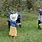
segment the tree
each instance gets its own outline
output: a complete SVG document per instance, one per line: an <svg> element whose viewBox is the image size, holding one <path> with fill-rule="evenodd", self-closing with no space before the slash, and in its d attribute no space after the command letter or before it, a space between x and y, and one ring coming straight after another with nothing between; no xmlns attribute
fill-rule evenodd
<svg viewBox="0 0 42 42"><path fill-rule="evenodd" d="M38 10L39 7L42 7L42 1L38 0L33 4L34 9L37 10Z"/></svg>
<svg viewBox="0 0 42 42"><path fill-rule="evenodd" d="M32 0L26 0L26 3L27 7L29 10L33 7Z"/></svg>

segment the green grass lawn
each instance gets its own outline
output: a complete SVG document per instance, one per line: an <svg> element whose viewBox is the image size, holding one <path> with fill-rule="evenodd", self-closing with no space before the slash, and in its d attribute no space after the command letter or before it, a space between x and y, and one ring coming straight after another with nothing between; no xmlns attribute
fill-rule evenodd
<svg viewBox="0 0 42 42"><path fill-rule="evenodd" d="M22 13L24 17L22 23L22 27L21 28L17 28L18 33L16 38L9 37L8 34L9 30L8 32L8 28L9 27L5 26L0 27L0 42L42 42L42 30L38 30L37 25L37 14L32 12L30 13L24 12Z"/></svg>

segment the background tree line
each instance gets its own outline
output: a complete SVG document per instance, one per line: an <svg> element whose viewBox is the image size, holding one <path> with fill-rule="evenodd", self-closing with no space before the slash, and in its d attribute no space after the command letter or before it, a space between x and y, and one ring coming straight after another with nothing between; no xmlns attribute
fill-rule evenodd
<svg viewBox="0 0 42 42"><path fill-rule="evenodd" d="M7 11L8 10L12 9L15 10L17 5L19 4L20 5L22 10L28 9L29 10L37 10L39 6L42 6L42 0L0 0L0 15L5 15Z"/></svg>

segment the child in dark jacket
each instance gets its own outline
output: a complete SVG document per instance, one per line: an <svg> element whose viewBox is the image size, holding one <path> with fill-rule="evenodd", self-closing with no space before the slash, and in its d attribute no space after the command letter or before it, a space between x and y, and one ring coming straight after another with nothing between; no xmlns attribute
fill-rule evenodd
<svg viewBox="0 0 42 42"><path fill-rule="evenodd" d="M41 22L42 24L42 8L40 8L39 11L38 22L38 29L41 29L39 25Z"/></svg>
<svg viewBox="0 0 42 42"><path fill-rule="evenodd" d="M17 11L16 12L18 15L17 21L16 21L18 26L21 28L21 11L20 13L21 9L19 4L17 7Z"/></svg>

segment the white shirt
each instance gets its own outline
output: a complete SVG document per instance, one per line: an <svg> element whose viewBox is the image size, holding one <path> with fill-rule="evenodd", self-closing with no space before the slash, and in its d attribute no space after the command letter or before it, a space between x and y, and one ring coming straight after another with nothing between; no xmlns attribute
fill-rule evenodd
<svg viewBox="0 0 42 42"><path fill-rule="evenodd" d="M41 17L39 13L38 20L41 20ZM39 11L42 11L42 9L39 9Z"/></svg>
<svg viewBox="0 0 42 42"><path fill-rule="evenodd" d="M17 20L18 14L16 12L15 14L11 14L10 16L10 20L15 21Z"/></svg>
<svg viewBox="0 0 42 42"><path fill-rule="evenodd" d="M38 20L40 20L40 15L39 13Z"/></svg>

